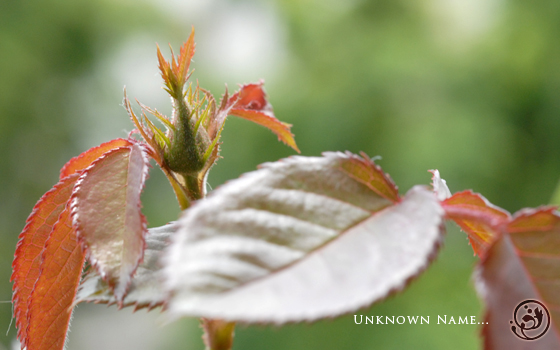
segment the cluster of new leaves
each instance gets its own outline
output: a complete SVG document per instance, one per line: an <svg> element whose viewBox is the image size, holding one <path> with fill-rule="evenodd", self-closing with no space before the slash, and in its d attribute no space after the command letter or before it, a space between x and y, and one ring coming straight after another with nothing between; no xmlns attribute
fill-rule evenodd
<svg viewBox="0 0 560 350"><path fill-rule="evenodd" d="M551 311L553 331L538 341L539 348L560 349L560 216L551 208L525 209L512 216L469 190L452 195L437 171L433 171L433 190L417 185L401 196L391 178L365 154L324 153L322 157L293 157L273 163L267 163L205 196L205 180L209 169L219 157L219 138L227 115L235 115L268 127L297 152L290 126L275 119L260 83L245 85L230 97L226 92L219 105L207 90L186 85L194 49L193 33L177 56L166 62L158 48L159 68L174 106L171 120L143 104L141 117L134 113L127 98L124 104L144 141L117 139L101 145L71 160L62 170L60 182L39 201L20 237L13 266L14 302L19 338L29 350L62 349L72 306L82 301L151 308L165 304L170 317L194 316L204 318L209 348L217 340L230 347L233 322L275 324L309 321L338 316L367 306L405 288L435 257L443 239L445 219L453 220L466 232L475 253L481 257L477 270L477 286L488 304L484 337L487 349L518 349L525 345L509 332L509 317L516 304L525 299L541 299ZM140 196L151 157L166 174L184 211L179 221L149 231L140 210ZM168 128L163 133L144 113L151 113ZM225 336L211 337L211 332ZM89 267L83 272L84 260Z"/></svg>
<svg viewBox="0 0 560 350"><path fill-rule="evenodd" d="M13 300L19 338L28 349L60 348L64 342L64 336L71 313L71 306L82 275L82 269L86 255L92 265L105 279L118 298L122 300L130 279L142 257L144 247L145 221L140 211L140 192L147 174L148 164L145 146L133 140L117 139L101 145L71 160L62 168L59 183L41 198L28 219L17 246L13 266L14 295Z"/></svg>
<svg viewBox="0 0 560 350"><path fill-rule="evenodd" d="M123 306L134 275L141 276L144 268L139 263L153 263L154 256L149 252L157 232L147 236L146 220L141 212L140 196L149 168L149 158L154 159L168 177L183 208L203 195L206 174L219 156L219 138L227 115L236 115L267 127L277 134L279 139L298 150L288 124L276 120L260 83L245 85L231 97L226 93L218 107L212 95L203 89L186 87L190 62L194 53L194 31L177 56L168 63L157 49L161 72L166 88L174 103L174 114L171 120L151 108L141 105L142 109L155 115L167 128L167 133L160 131L144 114L138 118L125 97L125 105L144 142L133 139L116 139L91 149L70 161L62 168L59 182L39 200L28 219L17 246L13 266L13 301L19 338L26 349L62 349L77 291L86 261L89 273L95 272L107 287L117 304ZM150 300L149 305L160 305L161 301ZM190 169L181 164L191 165Z"/></svg>

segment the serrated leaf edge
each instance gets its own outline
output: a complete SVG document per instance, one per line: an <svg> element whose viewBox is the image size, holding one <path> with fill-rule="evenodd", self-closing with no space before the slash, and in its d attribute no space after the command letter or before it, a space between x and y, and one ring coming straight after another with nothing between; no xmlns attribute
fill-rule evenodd
<svg viewBox="0 0 560 350"><path fill-rule="evenodd" d="M141 192L148 177L149 168L151 167L149 161L148 151L143 143L136 141L130 146L125 146L117 148L105 153L82 172L74 187L73 192L69 201L71 210L72 224L76 232L79 244L81 244L87 260L91 265L99 274L103 280L109 284L106 278L108 277L100 270L98 261L91 256L88 245L82 236L79 221L79 216L77 212L77 208L79 205L79 201L76 195L92 167L112 153L122 149L129 149L134 145L138 145L140 148L142 157L145 165L142 174L140 193ZM139 265L143 260L144 255L144 251L146 247L145 237L147 230L147 222L144 215L140 212L140 215L142 223L142 241L143 247L141 256L131 273L123 289L122 296L115 295L119 309L125 306L122 303L127 292L133 277ZM141 202L138 200L138 210L141 211ZM114 293L116 288L111 287Z"/></svg>

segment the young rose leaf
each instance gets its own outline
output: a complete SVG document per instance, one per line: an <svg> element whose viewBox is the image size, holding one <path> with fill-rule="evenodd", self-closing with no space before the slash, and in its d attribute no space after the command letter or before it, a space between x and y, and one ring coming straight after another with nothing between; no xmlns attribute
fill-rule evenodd
<svg viewBox="0 0 560 350"><path fill-rule="evenodd" d="M71 315L73 302L81 277L83 264L85 259L81 247L78 243L75 231L72 226L69 206L61 214L46 243L42 255L41 273L32 292L29 304L27 348L37 350L59 350L63 349Z"/></svg>
<svg viewBox="0 0 560 350"><path fill-rule="evenodd" d="M27 339L28 313L28 303L35 284L41 272L42 252L46 242L68 201L70 197L78 175L72 175L62 180L49 191L43 195L37 203L28 219L25 227L19 237L14 260L12 265L13 271L11 279L14 283L13 288L13 299L14 313L18 330L18 337L22 343L26 343Z"/></svg>
<svg viewBox="0 0 560 350"><path fill-rule="evenodd" d="M350 161L345 162L340 166L346 173L349 176L362 183L382 197L397 203L400 199L398 193L398 189L388 174L384 173L381 168L372 161L367 154L362 152L360 157L350 154L352 153L347 152Z"/></svg>
<svg viewBox="0 0 560 350"><path fill-rule="evenodd" d="M300 151L295 143L294 136L290 131L291 125L280 121L275 117L270 104L266 99L266 94L262 86L265 82L256 83L243 85L240 90L228 99L228 104L233 104L228 114L240 117L246 119L263 126L269 129L277 135L280 140L295 150L299 153ZM223 119L220 123L222 125Z"/></svg>
<svg viewBox="0 0 560 350"><path fill-rule="evenodd" d="M150 228L146 236L146 247L143 261L139 265L137 270L133 277L128 291L123 301L122 306L133 306L137 309L146 307L150 309L160 306L164 303L166 296L161 286L162 276L159 262L160 256L165 247L167 247L170 236L176 232L178 227L177 223L174 222L163 226L155 228ZM75 303L85 302L104 303L111 305L118 302L108 285L100 276L95 269L91 269L81 284L76 299Z"/></svg>
<svg viewBox="0 0 560 350"><path fill-rule="evenodd" d="M160 72L166 86L165 90L178 99L183 93L183 88L189 76L188 72L190 64L195 52L194 31L194 27L188 39L181 48L178 56L176 58L172 51L171 62L166 61L161 52L158 45L157 52Z"/></svg>
<svg viewBox="0 0 560 350"><path fill-rule="evenodd" d="M442 236L442 208L433 193L422 187L414 187L397 205L347 174L348 164L354 162L354 156L340 153L325 153L323 157L293 157L278 162L264 164L261 168L223 186L185 212L179 223L180 227L164 257L166 288L170 291L169 310L172 316L189 315L252 323L282 323L314 320L344 314L366 306L406 286L410 280L424 270L435 253Z"/></svg>
<svg viewBox="0 0 560 350"><path fill-rule="evenodd" d="M14 258L12 279L14 283L14 307L18 332L18 337L23 343L27 343L28 318L29 320L28 310L31 294L43 270L43 251L49 236L60 236L61 233L56 230L63 230L63 225L54 226L69 200L75 184L79 176L77 174L86 168L104 153L115 148L132 144L128 141L123 139L116 139L91 149L72 159L62 168L60 176L61 181L50 191L45 194L34 208L20 237ZM74 272L66 269L65 272Z"/></svg>
<svg viewBox="0 0 560 350"><path fill-rule="evenodd" d="M527 209L519 211L508 225L507 229L520 260L540 295L540 299L545 302L549 309L558 331L560 334L560 214L550 207L535 209Z"/></svg>
<svg viewBox="0 0 560 350"><path fill-rule="evenodd" d="M105 153L111 150L122 147L129 146L132 144L130 141L123 139L115 139L102 144L96 147L92 148L67 162L61 170L60 175L60 180L70 175L81 171L90 166L92 162L98 159Z"/></svg>
<svg viewBox="0 0 560 350"><path fill-rule="evenodd" d="M20 235L15 254L15 258L12 266L13 270L11 280L14 281L13 294L14 311L16 318L16 324L18 328L18 338L24 343L27 337L27 319L29 298L36 282L40 274L40 267L42 260L41 252L53 228L71 195L72 189L77 179L77 176L72 176L61 181L43 196L34 207L25 227Z"/></svg>
<svg viewBox="0 0 560 350"><path fill-rule="evenodd" d="M487 310L483 331L485 350L496 350L505 349L512 350L532 348L537 349L560 349L560 301L559 297L560 293L560 232L559 217L552 213L545 214L555 221L553 227L542 225L535 220L544 212L535 211L531 214L526 212L516 217L510 225L511 234L504 233L490 245L477 271L477 289L485 301ZM529 342L521 339L515 334L535 337L546 329L545 324L533 331L521 331L522 326L519 322L522 318L524 309L515 312L518 305L527 300L537 300L545 304L551 318L541 322L550 322L548 332L538 339ZM531 223L536 225L525 225Z"/></svg>
<svg viewBox="0 0 560 350"><path fill-rule="evenodd" d="M484 197L469 190L465 191L459 192L443 201L442 205L448 218L456 222L467 234L475 254L481 256L495 237L497 232L501 231L501 226L505 225L511 217L507 211L493 205Z"/></svg>
<svg viewBox="0 0 560 350"><path fill-rule="evenodd" d="M74 226L77 230L78 237L85 246L89 260L107 282L113 291L118 301L122 302L133 273L142 259L145 244L144 235L147 230L145 219L141 212L140 196L147 174L149 163L146 152L141 144L135 143L130 146L112 150L106 153L81 174L72 197L72 214Z"/></svg>

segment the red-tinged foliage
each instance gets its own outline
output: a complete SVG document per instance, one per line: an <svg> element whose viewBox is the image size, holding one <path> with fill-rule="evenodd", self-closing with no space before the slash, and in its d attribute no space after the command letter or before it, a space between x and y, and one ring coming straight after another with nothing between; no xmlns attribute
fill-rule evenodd
<svg viewBox="0 0 560 350"><path fill-rule="evenodd" d="M294 135L290 131L291 125L280 121L271 115L267 113L259 111L242 109L232 109L230 113L232 115L246 119L263 126L269 129L277 135L279 140L283 142L299 153L300 151L296 144L294 139Z"/></svg>
<svg viewBox="0 0 560 350"><path fill-rule="evenodd" d="M557 329L560 334L560 214L550 207L535 209L524 209L515 214L513 220L507 225L507 230L516 249L516 253L519 257L525 269L531 278L531 282L539 292L541 300L545 302L556 324Z"/></svg>
<svg viewBox="0 0 560 350"><path fill-rule="evenodd" d="M42 253L45 244L67 203L69 199L78 175L72 175L60 181L38 201L28 219L25 227L20 235L13 264L13 271L11 279L14 283L13 288L14 292L13 297L14 312L16 319L16 325L18 329L18 337L24 344L27 338L28 314L28 302L36 282L41 273Z"/></svg>
<svg viewBox="0 0 560 350"><path fill-rule="evenodd" d="M88 254L88 259L114 292L119 304L123 300L132 276L138 265L142 261L145 245L144 235L147 231L145 219L141 212L140 196L147 174L149 164L143 144L136 143L128 147L119 148L106 153L83 172L72 195L72 217L79 239L84 245Z"/></svg>
<svg viewBox="0 0 560 350"><path fill-rule="evenodd" d="M555 255L534 255L528 257L522 245L515 242L515 237L505 233L499 236L489 247L478 268L477 279L477 287L486 304L486 315L482 332L484 339L484 349L488 350L555 349L560 349L559 325L560 321L558 298L560 294L560 285L552 286L553 282L560 280L560 269L558 265L560 261L560 253L557 249ZM530 341L519 339L511 329L516 326L513 322L514 312L519 304L526 300L536 300L544 302L552 318L550 329L540 338ZM557 227L555 231L555 242L549 242L558 244L560 235ZM547 281L552 285L542 286L542 281ZM545 330L543 326L532 337ZM532 263L529 259L536 259ZM525 232L530 235L535 233Z"/></svg>
<svg viewBox="0 0 560 350"><path fill-rule="evenodd" d="M81 277L85 256L77 240L75 231L72 227L69 206L61 214L48 239L42 254L43 261L41 267L41 273L34 287L29 303L27 348L35 350L62 350L64 345L72 310L72 306Z"/></svg>
<svg viewBox="0 0 560 350"><path fill-rule="evenodd" d="M512 221L508 225L507 229L511 234L532 231L550 231L555 229L559 222L559 217L555 213L556 207L544 207L537 209L525 209L516 213ZM556 247L560 252L560 247Z"/></svg>
<svg viewBox="0 0 560 350"><path fill-rule="evenodd" d="M86 168L91 165L91 163L100 157L105 153L113 149L126 146L130 146L131 142L127 140L123 139L116 139L102 144L96 147L92 148L67 162L61 170L60 175L60 179L75 173L80 172Z"/></svg>
<svg viewBox="0 0 560 350"><path fill-rule="evenodd" d="M160 72L169 93L176 98L182 97L183 88L189 76L188 72L190 64L195 52L194 31L194 27L188 39L181 48L179 56L176 58L172 52L171 63L166 61L161 52L159 45L157 48L157 53Z"/></svg>
<svg viewBox="0 0 560 350"><path fill-rule="evenodd" d="M274 115L271 106L266 99L266 94L262 86L264 82L243 85L240 90L229 98L226 105L231 108L227 114L237 116L246 119L263 126L269 129L277 135L280 140L295 150L300 153L294 139L294 135L290 131L292 125L279 121ZM223 124L223 121L218 122Z"/></svg>
<svg viewBox="0 0 560 350"><path fill-rule="evenodd" d="M172 57L172 61L173 71L175 75L178 79L180 85L184 85L188 78L188 72L190 64L195 52L195 47L194 36L195 32L193 28L189 37L187 41L183 45L180 50L180 52L176 62L175 57Z"/></svg>
<svg viewBox="0 0 560 350"><path fill-rule="evenodd" d="M456 222L467 234L475 254L481 256L495 237L497 232L508 222L511 217L507 211L493 205L484 197L469 190L465 191L459 192L443 201L442 204L448 218Z"/></svg>
<svg viewBox="0 0 560 350"><path fill-rule="evenodd" d="M231 100L235 102L232 108L240 109L263 110L268 109L270 105L266 99L266 95L262 87L264 83L262 80L258 83L254 83L243 85L240 90L231 97Z"/></svg>
<svg viewBox="0 0 560 350"><path fill-rule="evenodd" d="M141 212L140 194L143 188L149 166L148 156L152 157L170 180L182 208L188 208L193 200L199 200L205 196L207 172L219 157L220 134L227 115L235 115L265 126L274 132L280 140L299 152L289 125L276 119L262 87L262 82L245 85L230 98L226 93L219 110L213 96L207 91L198 87L185 86L190 75L189 68L195 51L194 30L181 48L178 57L172 51L170 60L166 62L158 46L157 51L159 66L165 87L172 97L174 105L174 116L172 121L151 108L141 105L143 112L139 118L135 115L125 94L125 106L145 143L130 138L113 140L91 149L72 159L60 170L60 182L37 203L20 237L13 265L14 294L13 299L19 338L28 349L62 349L81 277L84 260L88 259L92 266L91 272L98 273L111 296L122 308L132 278L143 258L146 247L146 221ZM137 305L159 306L163 301L147 300L141 283L135 283L132 288ZM153 114L167 127L164 133L146 116L145 111ZM156 265L153 260L139 269L144 278ZM172 163L177 157L179 166Z"/></svg>
<svg viewBox="0 0 560 350"><path fill-rule="evenodd" d="M362 158L349 152L345 153L348 157L345 161L341 162L341 168L347 175L362 183L376 193L384 198L396 203L400 201L400 198L398 194L398 188L388 174L384 173L382 169L372 161L370 157L363 152L361 154Z"/></svg>

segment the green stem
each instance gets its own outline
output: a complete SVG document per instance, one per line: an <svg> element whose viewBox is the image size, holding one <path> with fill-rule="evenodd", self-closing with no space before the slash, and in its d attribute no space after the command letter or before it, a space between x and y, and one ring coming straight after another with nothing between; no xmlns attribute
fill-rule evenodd
<svg viewBox="0 0 560 350"><path fill-rule="evenodd" d="M185 175L187 176L184 176L186 185L188 192L188 194L191 200L195 200L202 199L203 197L203 186L206 184L202 184L198 176L189 175Z"/></svg>
<svg viewBox="0 0 560 350"><path fill-rule="evenodd" d="M161 165L161 168L168 179L173 189L180 206L181 210L185 210L190 207L190 202L189 197L185 189L179 182L172 172Z"/></svg>
<svg viewBox="0 0 560 350"><path fill-rule="evenodd" d="M203 339L207 350L230 350L232 347L234 334L235 322L227 322L222 320L216 319L210 319L202 318L201 321L202 327L204 331Z"/></svg>

